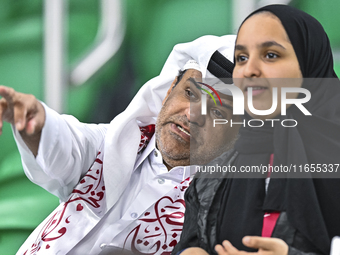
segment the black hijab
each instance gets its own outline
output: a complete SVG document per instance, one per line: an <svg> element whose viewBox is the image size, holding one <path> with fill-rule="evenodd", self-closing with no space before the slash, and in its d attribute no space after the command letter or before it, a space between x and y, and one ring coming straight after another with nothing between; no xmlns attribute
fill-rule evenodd
<svg viewBox="0 0 340 255"><path fill-rule="evenodd" d="M288 109L286 119L294 119L298 121L298 125L293 128L286 128L276 124L274 128L266 126L259 128L241 127L240 132L240 137L234 148L240 153L235 162L236 167L247 165L268 165L270 156L274 152L274 166L279 166L321 164L339 164L340 150L340 84L333 69L333 58L328 38L320 23L308 14L289 6L283 5L270 5L259 9L249 15L246 19L258 12L267 11L272 13L279 18L293 46L304 78L315 78L304 82L302 86L311 91L311 100L304 105L313 116L306 116L294 105ZM329 255L331 238L340 234L340 179L311 178L313 174L308 173L304 179L290 178L289 173L286 178L276 178L273 172L266 196L264 178L252 179L226 179L221 187L224 193L219 218L221 223L217 233L219 243L227 239L239 249L249 250L240 243L244 235L261 235L263 218L263 213L270 211L286 211L290 223L302 234L314 251ZM329 78L322 81L318 78Z"/></svg>

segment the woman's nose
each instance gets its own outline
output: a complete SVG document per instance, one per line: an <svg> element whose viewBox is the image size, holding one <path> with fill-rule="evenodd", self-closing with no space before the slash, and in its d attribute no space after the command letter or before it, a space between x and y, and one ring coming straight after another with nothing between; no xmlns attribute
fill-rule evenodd
<svg viewBox="0 0 340 255"><path fill-rule="evenodd" d="M244 63L243 76L246 78L260 77L261 75L261 69L260 62L255 58L249 58L245 64Z"/></svg>

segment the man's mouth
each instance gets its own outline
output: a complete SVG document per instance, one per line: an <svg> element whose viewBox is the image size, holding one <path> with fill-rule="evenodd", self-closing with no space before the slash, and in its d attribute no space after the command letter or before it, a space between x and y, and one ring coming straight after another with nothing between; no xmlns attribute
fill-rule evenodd
<svg viewBox="0 0 340 255"><path fill-rule="evenodd" d="M176 123L171 123L170 128L171 126L172 133L176 134L176 136L181 138L183 140L187 142L190 142L191 137L190 132L190 130L187 130L182 126Z"/></svg>
<svg viewBox="0 0 340 255"><path fill-rule="evenodd" d="M181 131L189 136L191 136L190 133L180 126L181 125L176 124L177 128Z"/></svg>

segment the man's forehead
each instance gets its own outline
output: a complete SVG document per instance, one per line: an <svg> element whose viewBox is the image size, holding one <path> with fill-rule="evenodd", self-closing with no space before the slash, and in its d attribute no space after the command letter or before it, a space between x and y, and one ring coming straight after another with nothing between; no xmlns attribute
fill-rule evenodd
<svg viewBox="0 0 340 255"><path fill-rule="evenodd" d="M183 77L183 80L187 81L188 79L193 78L198 80L202 80L202 73L199 71L195 69L187 69Z"/></svg>

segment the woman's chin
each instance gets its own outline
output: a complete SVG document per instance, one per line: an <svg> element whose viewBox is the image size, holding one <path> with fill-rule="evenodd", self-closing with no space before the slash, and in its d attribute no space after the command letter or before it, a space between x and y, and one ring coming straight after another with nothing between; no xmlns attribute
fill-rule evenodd
<svg viewBox="0 0 340 255"><path fill-rule="evenodd" d="M254 114L247 110L247 114L253 119L267 120L270 119L280 119L280 115L279 112L275 112L271 114L267 115L258 115Z"/></svg>

